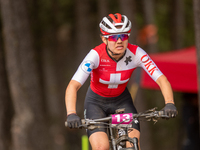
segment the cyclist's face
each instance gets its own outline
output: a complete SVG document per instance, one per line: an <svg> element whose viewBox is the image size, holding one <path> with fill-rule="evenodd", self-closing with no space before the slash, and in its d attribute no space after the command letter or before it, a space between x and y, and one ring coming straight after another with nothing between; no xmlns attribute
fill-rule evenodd
<svg viewBox="0 0 200 150"><path fill-rule="evenodd" d="M117 38L119 39L115 42L116 41L110 41L104 37L102 37L102 41L107 45L107 49L108 48L114 53L121 54L116 56L117 57L121 57L124 53L127 47L128 43L128 39L127 39L123 41L122 42L121 38Z"/></svg>

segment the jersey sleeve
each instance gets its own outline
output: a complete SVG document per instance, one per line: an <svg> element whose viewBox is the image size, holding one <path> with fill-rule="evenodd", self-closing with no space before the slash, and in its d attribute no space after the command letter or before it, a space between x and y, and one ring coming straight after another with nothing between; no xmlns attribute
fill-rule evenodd
<svg viewBox="0 0 200 150"><path fill-rule="evenodd" d="M153 61L145 51L139 47L138 46L136 53L136 55L138 55L137 59L138 57L138 60L139 66L143 68L150 77L155 81L162 75L163 75L163 74L156 65Z"/></svg>
<svg viewBox="0 0 200 150"><path fill-rule="evenodd" d="M96 68L98 67L99 63L99 57L98 53L94 50L92 49L86 56L83 60L81 64L79 66L76 72L72 78L72 80L75 80L83 85L89 76L91 71Z"/></svg>

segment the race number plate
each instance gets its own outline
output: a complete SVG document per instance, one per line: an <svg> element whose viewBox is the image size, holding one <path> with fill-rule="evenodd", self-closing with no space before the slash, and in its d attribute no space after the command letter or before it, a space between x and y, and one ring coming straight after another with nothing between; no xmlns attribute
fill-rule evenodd
<svg viewBox="0 0 200 150"><path fill-rule="evenodd" d="M112 124L119 124L119 123L123 125L127 125L130 124L133 118L132 117L132 113L125 113L123 114L117 114L111 115L112 117Z"/></svg>

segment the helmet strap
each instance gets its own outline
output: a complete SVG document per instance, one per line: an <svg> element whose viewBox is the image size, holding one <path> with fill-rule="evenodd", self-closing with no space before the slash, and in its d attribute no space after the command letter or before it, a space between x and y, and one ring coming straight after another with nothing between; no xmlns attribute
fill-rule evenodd
<svg viewBox="0 0 200 150"><path fill-rule="evenodd" d="M116 53L112 52L107 46L107 50L110 51L112 56L120 55L120 53Z"/></svg>
<svg viewBox="0 0 200 150"><path fill-rule="evenodd" d="M108 44L108 40L106 39L107 44L106 42L107 47L107 51L109 51L110 52L112 56L120 55L120 53L115 53L109 49Z"/></svg>

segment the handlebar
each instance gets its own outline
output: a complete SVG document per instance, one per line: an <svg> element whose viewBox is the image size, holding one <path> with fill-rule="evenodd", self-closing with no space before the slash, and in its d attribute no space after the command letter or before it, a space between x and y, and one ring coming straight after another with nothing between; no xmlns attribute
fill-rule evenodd
<svg viewBox="0 0 200 150"><path fill-rule="evenodd" d="M113 118L111 117L104 117L106 118L95 119L91 120L93 119L81 119L82 126L80 127L89 126L90 124L91 128L93 128L92 125L98 126L96 125L101 124L104 122L108 122ZM67 121L65 121L65 126L68 127Z"/></svg>
<svg viewBox="0 0 200 150"><path fill-rule="evenodd" d="M116 117L119 119L118 124L123 124L123 123L127 124L131 122L134 119L144 118L145 119L148 121L152 121L157 122L158 119L163 118L161 119L167 118L165 119L171 118L163 113L165 112L163 111L156 111L156 108L152 108L154 109L150 109L144 112L139 113L135 114L129 113L130 114L125 113L119 114L114 114L108 117L96 119L83 119L81 120L82 124L81 127L86 128L90 130L92 130L99 127L104 123L108 122L112 122L110 123L113 124L114 117ZM68 126L66 120L65 124L66 128ZM122 118L119 118L117 117L121 117ZM125 118L123 117L124 115L125 117Z"/></svg>

